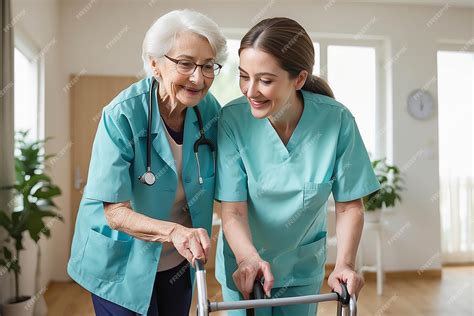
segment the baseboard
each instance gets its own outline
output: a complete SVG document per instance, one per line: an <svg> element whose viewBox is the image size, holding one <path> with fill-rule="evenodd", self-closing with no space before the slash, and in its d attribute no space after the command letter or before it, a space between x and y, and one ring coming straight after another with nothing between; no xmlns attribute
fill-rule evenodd
<svg viewBox="0 0 474 316"><path fill-rule="evenodd" d="M442 274L442 269L431 269L429 270L415 270L393 271L385 271L384 276L386 281L394 280L407 279L413 279L422 278L424 279L429 278L433 278L437 279L441 278ZM364 278L366 280L376 280L376 272L363 272ZM325 269L325 277L327 278L334 269L335 264L326 264Z"/></svg>

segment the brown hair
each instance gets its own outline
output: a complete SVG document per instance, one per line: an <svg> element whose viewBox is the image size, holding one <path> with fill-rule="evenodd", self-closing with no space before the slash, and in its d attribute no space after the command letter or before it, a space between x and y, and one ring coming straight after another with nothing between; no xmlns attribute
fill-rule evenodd
<svg viewBox="0 0 474 316"><path fill-rule="evenodd" d="M281 68L288 72L291 78L296 78L302 70L306 70L309 75L303 87L304 90L328 96L334 98L333 92L327 82L321 78L312 74L315 54L312 40L302 26L297 22L291 19L282 17L276 17L263 20L258 23L247 32L241 41L239 55L244 48L256 48L270 54L276 58Z"/></svg>

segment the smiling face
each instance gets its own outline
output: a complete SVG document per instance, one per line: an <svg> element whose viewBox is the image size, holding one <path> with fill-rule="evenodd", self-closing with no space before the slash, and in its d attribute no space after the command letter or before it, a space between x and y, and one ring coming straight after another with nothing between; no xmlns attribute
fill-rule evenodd
<svg viewBox="0 0 474 316"><path fill-rule="evenodd" d="M304 70L298 77L292 79L287 71L283 70L273 56L261 50L253 48L244 48L240 54L240 88L242 92L248 99L251 109L252 115L256 118L266 118L272 116L276 116L287 108L291 108L291 104L297 99L296 90L300 90L306 79L307 74Z"/></svg>
<svg viewBox="0 0 474 316"><path fill-rule="evenodd" d="M165 99L170 98L172 103L188 107L194 106L203 99L212 84L214 79L208 78L203 76L200 67L197 67L193 73L189 75L184 75L178 72L176 63L163 56L158 62L151 61L151 65L155 70L158 77L160 77L160 98ZM177 34L173 47L166 55L176 60L191 62L198 64L205 64L210 62L214 62L216 56L207 39L194 33L188 32Z"/></svg>

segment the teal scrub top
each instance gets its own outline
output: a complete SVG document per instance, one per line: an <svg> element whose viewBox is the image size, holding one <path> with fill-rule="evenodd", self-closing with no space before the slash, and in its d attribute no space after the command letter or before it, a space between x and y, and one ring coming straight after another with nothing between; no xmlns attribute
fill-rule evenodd
<svg viewBox="0 0 474 316"><path fill-rule="evenodd" d="M177 174L174 160L159 113L155 94L153 98L153 119L151 131L152 141L152 169L156 177L156 183L152 186L143 185L138 179L146 170L146 156L148 105L151 78L146 78L125 89L104 108L94 141L87 183L79 208L67 271L74 280L89 291L107 300L141 314L147 314L162 247L160 242L147 242L110 228L104 214L103 201L112 202L131 201L132 208L137 212L159 220L168 220L175 197L177 184ZM184 126L182 181L193 226L205 228L210 236L211 231L215 181L214 163L212 154L208 146L199 146L199 152L201 173L204 183L199 185L196 159L194 158L193 144L200 136L196 114L192 109L187 109ZM220 105L209 92L198 105L203 121L206 137L216 143L217 139L217 121ZM193 283L195 270L190 269Z"/></svg>
<svg viewBox="0 0 474 316"><path fill-rule="evenodd" d="M262 258L270 263L275 280L274 288L314 284L323 280L326 257L326 232L327 201L331 191L336 202L345 202L361 198L379 189L380 185L374 172L354 118L346 107L332 98L302 90L304 106L302 115L286 147L282 142L268 119L257 119L252 116L246 97L238 98L221 109L218 127L218 156L216 188L216 199L230 202L247 201L249 225L254 245ZM221 231L219 236L216 263L216 277L221 284L236 290L232 275L237 268L235 257Z"/></svg>

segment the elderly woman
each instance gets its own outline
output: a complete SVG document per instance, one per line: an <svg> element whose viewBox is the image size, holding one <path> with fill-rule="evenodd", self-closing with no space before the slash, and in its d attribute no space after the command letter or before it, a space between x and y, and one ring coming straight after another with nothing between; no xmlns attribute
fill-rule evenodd
<svg viewBox="0 0 474 316"><path fill-rule="evenodd" d="M187 10L171 11L159 18L145 34L142 56L145 69L149 76L125 89L104 108L93 146L87 185L79 209L68 268L69 275L92 294L92 301L97 315L137 315L135 314L188 316L195 271L188 266L196 258L206 260L209 252L215 175L216 118L220 105L208 91L220 69L226 53L226 40L214 22L202 14Z"/></svg>

